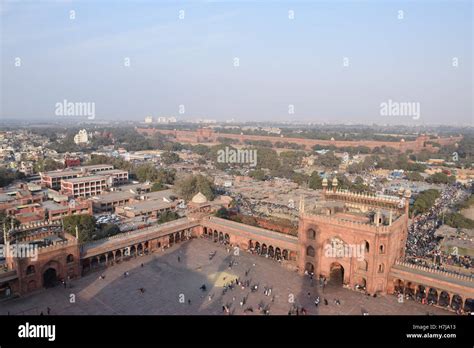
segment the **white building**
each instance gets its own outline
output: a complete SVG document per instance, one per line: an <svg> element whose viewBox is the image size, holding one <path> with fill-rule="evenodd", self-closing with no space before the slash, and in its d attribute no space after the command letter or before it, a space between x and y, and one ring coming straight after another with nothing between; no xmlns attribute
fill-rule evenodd
<svg viewBox="0 0 474 348"><path fill-rule="evenodd" d="M158 117L157 120L158 123L167 123L167 118L162 116L160 117Z"/></svg>
<svg viewBox="0 0 474 348"><path fill-rule="evenodd" d="M145 123L149 124L153 123L153 117L149 116L148 116L146 117L145 118Z"/></svg>
<svg viewBox="0 0 474 348"><path fill-rule="evenodd" d="M74 142L77 144L81 144L88 143L88 135L86 130L85 129L81 129L74 137Z"/></svg>

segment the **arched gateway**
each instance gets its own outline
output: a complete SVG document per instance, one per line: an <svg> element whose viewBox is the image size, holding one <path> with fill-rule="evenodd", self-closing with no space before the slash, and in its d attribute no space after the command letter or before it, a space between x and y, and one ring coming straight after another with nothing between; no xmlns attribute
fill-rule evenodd
<svg viewBox="0 0 474 348"><path fill-rule="evenodd" d="M48 268L43 274L43 286L46 288L54 287L57 283L58 282L56 270L53 268Z"/></svg>
<svg viewBox="0 0 474 348"><path fill-rule="evenodd" d="M343 284L344 276L344 269L342 265L336 262L332 263L330 269L329 284L339 286Z"/></svg>

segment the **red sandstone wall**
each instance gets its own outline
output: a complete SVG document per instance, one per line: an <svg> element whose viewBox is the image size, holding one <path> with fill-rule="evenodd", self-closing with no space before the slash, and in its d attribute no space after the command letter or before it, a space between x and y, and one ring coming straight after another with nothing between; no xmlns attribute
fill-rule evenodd
<svg viewBox="0 0 474 348"><path fill-rule="evenodd" d="M147 135L151 135L159 132L162 134L173 136L177 141L188 142L192 142L207 141L216 142L218 137L233 139L238 139L242 144L245 140L260 141L269 141L274 144L277 142L288 142L303 145L308 149L316 145L328 146L331 145L338 147L357 146L365 146L371 148L386 146L392 148L402 151L413 150L411 151L418 152L424 149L431 152L436 152L438 149L429 144L424 143L430 140L428 136L420 136L414 141L397 142L381 141L339 141L293 138L267 136L247 135L216 133L211 129L200 129L196 132L192 131L164 130L156 129L136 128L137 132ZM450 137L446 138L432 139L434 141L443 145L453 144L460 141L463 137Z"/></svg>
<svg viewBox="0 0 474 348"><path fill-rule="evenodd" d="M286 234L296 236L297 232L294 228L290 227L282 226L265 219L261 218L256 218L259 227L270 230L275 231Z"/></svg>

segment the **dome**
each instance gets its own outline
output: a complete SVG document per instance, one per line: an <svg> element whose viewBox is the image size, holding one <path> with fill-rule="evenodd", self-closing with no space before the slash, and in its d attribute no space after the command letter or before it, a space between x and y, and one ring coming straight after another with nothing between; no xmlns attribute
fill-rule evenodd
<svg viewBox="0 0 474 348"><path fill-rule="evenodd" d="M398 191L398 194L401 195L404 193L405 189L402 187L400 187Z"/></svg>
<svg viewBox="0 0 474 348"><path fill-rule="evenodd" d="M328 185L328 181L327 178L323 178L322 182L322 186L327 186Z"/></svg>
<svg viewBox="0 0 474 348"><path fill-rule="evenodd" d="M407 198L411 197L411 190L407 189L405 192L404 196Z"/></svg>
<svg viewBox="0 0 474 348"><path fill-rule="evenodd" d="M332 185L335 186L339 185L338 184L338 182L337 177L334 177L332 181Z"/></svg>
<svg viewBox="0 0 474 348"><path fill-rule="evenodd" d="M192 198L192 202L197 204L206 203L208 201L205 195L204 195L200 192L199 192Z"/></svg>

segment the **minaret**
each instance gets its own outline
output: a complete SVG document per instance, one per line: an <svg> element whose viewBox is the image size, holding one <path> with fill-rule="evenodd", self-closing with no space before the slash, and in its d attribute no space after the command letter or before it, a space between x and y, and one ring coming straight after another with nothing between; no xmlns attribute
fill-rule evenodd
<svg viewBox="0 0 474 348"><path fill-rule="evenodd" d="M328 181L326 177L324 178L323 178L322 182L323 194L325 195L327 191L328 183Z"/></svg>
<svg viewBox="0 0 474 348"><path fill-rule="evenodd" d="M305 199L303 195L300 196L299 209L299 216L304 215L305 209L305 201L304 201Z"/></svg>
<svg viewBox="0 0 474 348"><path fill-rule="evenodd" d="M13 267L13 263L12 254L10 248L10 246L9 233L7 232L6 223L3 224L4 245L4 256L6 260L7 269L12 269Z"/></svg>
<svg viewBox="0 0 474 348"><path fill-rule="evenodd" d="M76 224L75 228L75 232L76 240L80 239L79 238L79 234L78 227Z"/></svg>
<svg viewBox="0 0 474 348"><path fill-rule="evenodd" d="M333 191L335 194L337 190L338 182L337 177L334 177L332 181L332 185Z"/></svg>
<svg viewBox="0 0 474 348"><path fill-rule="evenodd" d="M411 194L411 190L407 189L404 193L405 203L405 213L408 219L409 207Z"/></svg>

